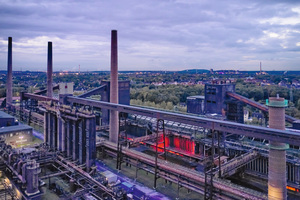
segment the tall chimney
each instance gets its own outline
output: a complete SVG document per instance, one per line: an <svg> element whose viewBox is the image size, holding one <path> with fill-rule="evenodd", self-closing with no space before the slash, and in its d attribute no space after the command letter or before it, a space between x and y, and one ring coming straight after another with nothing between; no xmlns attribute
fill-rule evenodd
<svg viewBox="0 0 300 200"><path fill-rule="evenodd" d="M286 185L287 187L286 166L286 151L289 147L288 144L273 141L269 141L269 148L268 180L268 199L272 200L287 199L287 192ZM284 98L280 98L278 97L270 97L268 102L269 110L269 127L276 129L285 130L285 107L287 106Z"/></svg>
<svg viewBox="0 0 300 200"><path fill-rule="evenodd" d="M53 96L53 92L52 79L53 67L52 50L52 42L48 42L48 50L47 67L47 97L48 97L52 98Z"/></svg>
<svg viewBox="0 0 300 200"><path fill-rule="evenodd" d="M260 73L262 73L261 61L260 64Z"/></svg>
<svg viewBox="0 0 300 200"><path fill-rule="evenodd" d="M12 37L8 37L8 57L7 74L7 78L6 95L6 107L9 108L12 104L12 72Z"/></svg>
<svg viewBox="0 0 300 200"><path fill-rule="evenodd" d="M110 102L113 103L118 103L118 55L117 36L117 32L116 30L112 30L111 35L111 68L110 87ZM109 141L116 143L118 143L119 125L118 123L119 119L118 112L116 111L110 110L110 120L109 124L110 128L109 137Z"/></svg>

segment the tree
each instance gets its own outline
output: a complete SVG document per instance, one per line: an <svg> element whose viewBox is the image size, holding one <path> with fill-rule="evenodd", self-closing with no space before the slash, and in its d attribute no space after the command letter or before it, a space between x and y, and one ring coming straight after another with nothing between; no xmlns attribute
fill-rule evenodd
<svg viewBox="0 0 300 200"><path fill-rule="evenodd" d="M174 107L172 102L167 102L166 109L169 110L173 110L173 106Z"/></svg>

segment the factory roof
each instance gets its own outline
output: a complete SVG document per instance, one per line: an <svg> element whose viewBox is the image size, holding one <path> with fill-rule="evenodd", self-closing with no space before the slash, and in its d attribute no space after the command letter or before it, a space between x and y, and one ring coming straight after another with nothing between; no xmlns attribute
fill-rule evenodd
<svg viewBox="0 0 300 200"><path fill-rule="evenodd" d="M33 129L33 128L27 125L16 125L16 126L0 127L0 134L4 134L12 132L20 131L24 131L28 130L29 131Z"/></svg>
<svg viewBox="0 0 300 200"><path fill-rule="evenodd" d="M14 117L2 111L0 111L0 119L3 118L14 118Z"/></svg>

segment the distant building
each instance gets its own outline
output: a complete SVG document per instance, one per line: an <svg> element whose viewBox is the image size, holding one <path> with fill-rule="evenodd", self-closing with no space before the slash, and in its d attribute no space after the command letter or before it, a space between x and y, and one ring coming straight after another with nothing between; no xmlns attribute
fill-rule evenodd
<svg viewBox="0 0 300 200"><path fill-rule="evenodd" d="M268 75L268 73L263 71L261 72L257 72L256 75Z"/></svg>
<svg viewBox="0 0 300 200"><path fill-rule="evenodd" d="M188 113L199 114L204 114L204 105L205 97L203 96L189 96L191 97L187 97L187 111Z"/></svg>
<svg viewBox="0 0 300 200"><path fill-rule="evenodd" d="M249 121L249 110L245 109L244 112L244 122L251 121L250 119Z"/></svg>
<svg viewBox="0 0 300 200"><path fill-rule="evenodd" d="M235 85L231 84L231 82L226 80L217 80L210 84L205 84L205 96L191 96L187 98L187 112L189 113L205 115L208 117L219 118L225 119L241 123L244 123L243 103L237 100L232 99L228 97L227 92L235 92Z"/></svg>
<svg viewBox="0 0 300 200"><path fill-rule="evenodd" d="M230 91L231 92L235 92L235 85L231 84L224 84L220 83L222 84L206 84L205 87L205 113L216 113L225 116L225 112L227 107L225 101L227 97L226 96L226 92Z"/></svg>
<svg viewBox="0 0 300 200"><path fill-rule="evenodd" d="M258 112L253 112L252 115L252 117L254 117L258 119L263 119L264 117L262 113Z"/></svg>
<svg viewBox="0 0 300 200"><path fill-rule="evenodd" d="M278 86L285 87L289 87L289 85L284 81L280 81L278 84Z"/></svg>
<svg viewBox="0 0 300 200"><path fill-rule="evenodd" d="M230 100L226 100L227 109L226 110L226 116L227 120L228 120L240 123L244 123L244 116L243 107L243 103L237 100L229 99Z"/></svg>

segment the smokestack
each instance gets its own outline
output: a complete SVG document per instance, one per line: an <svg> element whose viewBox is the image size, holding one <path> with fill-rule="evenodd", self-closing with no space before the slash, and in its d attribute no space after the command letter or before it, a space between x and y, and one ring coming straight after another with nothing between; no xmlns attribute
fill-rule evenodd
<svg viewBox="0 0 300 200"><path fill-rule="evenodd" d="M48 42L48 50L47 67L47 97L48 97L52 98L53 96L53 92L52 79L53 67L52 50L52 42Z"/></svg>
<svg viewBox="0 0 300 200"><path fill-rule="evenodd" d="M260 73L262 73L261 61L260 64Z"/></svg>
<svg viewBox="0 0 300 200"><path fill-rule="evenodd" d="M110 102L113 103L118 103L118 55L117 36L117 32L116 30L112 30L111 35L111 68L110 87ZM110 120L109 124L110 126L109 141L116 143L118 142L119 126L118 122L119 120L118 112L116 111L111 110L110 113Z"/></svg>
<svg viewBox="0 0 300 200"><path fill-rule="evenodd" d="M8 37L8 57L7 74L7 78L6 101L6 107L9 108L12 104L12 72L12 37Z"/></svg>
<svg viewBox="0 0 300 200"><path fill-rule="evenodd" d="M289 147L288 144L270 141L269 140L270 146L269 152L268 179L268 199L272 200L275 199L287 199L287 192L286 185L287 187L286 166L286 151ZM278 97L270 97L268 102L269 110L269 127L276 129L285 130L285 107L287 106L284 98L280 98Z"/></svg>

